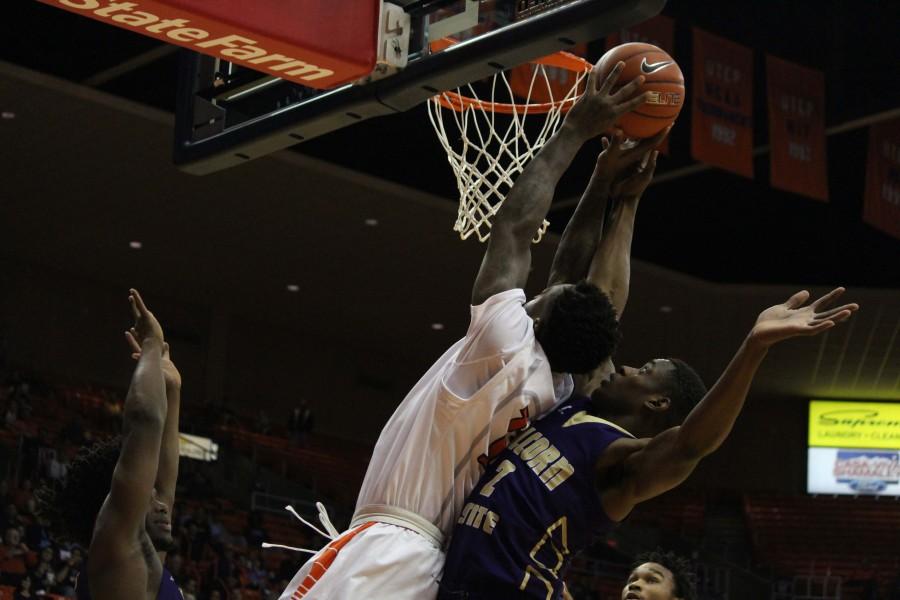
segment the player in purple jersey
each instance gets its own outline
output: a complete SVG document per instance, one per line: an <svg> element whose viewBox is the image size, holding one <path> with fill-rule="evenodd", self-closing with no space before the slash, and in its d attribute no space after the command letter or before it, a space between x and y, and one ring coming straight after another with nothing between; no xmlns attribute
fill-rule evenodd
<svg viewBox="0 0 900 600"><path fill-rule="evenodd" d="M621 600L697 600L698 596L696 588L695 575L689 561L671 552L654 551L638 555L621 593Z"/></svg>
<svg viewBox="0 0 900 600"><path fill-rule="evenodd" d="M855 304L827 308L845 290L838 288L807 306L809 295L805 290L762 312L723 375L681 423L679 416L693 400L681 393L677 366L670 360L653 360L640 369L614 375L589 397L576 395L527 429L489 465L458 518L441 580L441 598L474 600L484 598L559 598L570 559L590 543L594 535L602 535L629 514L635 505L670 490L686 479L702 458L717 449L729 433L743 405L754 375L771 345L795 336L821 333L848 318L859 307Z"/></svg>
<svg viewBox="0 0 900 600"><path fill-rule="evenodd" d="M688 477L702 458L715 450L726 438L740 412L755 373L771 345L798 335L815 335L850 317L859 306L852 304L827 308L845 290L838 288L807 306L808 292L798 292L783 303L763 311L724 373L696 406L704 388L692 370L678 360L652 360L639 369L623 367L612 373L612 366L580 382L581 392L527 430L491 463L466 503L456 525L441 583L441 598L559 598L564 588L563 577L572 555L627 516L636 504L675 487ZM615 137L598 160L598 169L575 215L593 213L596 225L602 228L603 210L585 210L601 194L590 191L595 184L620 195L617 220L598 244L593 258L586 251L592 276L607 277L606 291L621 310L627 294L629 260L627 256L637 201L652 176L656 154ZM585 266L584 259L555 260L551 283L561 283ZM579 238L567 230L560 248L587 248L572 241ZM622 166L626 158L631 162L605 181L604 163Z"/></svg>
<svg viewBox="0 0 900 600"><path fill-rule="evenodd" d="M71 466L66 481L51 488L43 488L39 496L41 512L50 518L56 530L73 541L89 547L86 571L80 575L76 588L78 599L109 600L181 600L182 596L172 577L163 566L167 550L172 548L171 521L178 471L179 450L178 429L181 377L171 360L160 323L147 308L136 290L130 290L129 300L136 323L126 334L137 364L123 408L123 434L119 437L81 450Z"/></svg>

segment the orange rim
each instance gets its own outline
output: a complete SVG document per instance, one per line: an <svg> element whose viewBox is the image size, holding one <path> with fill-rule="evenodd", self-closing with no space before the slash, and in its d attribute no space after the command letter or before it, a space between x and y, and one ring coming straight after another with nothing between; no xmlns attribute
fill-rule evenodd
<svg viewBox="0 0 900 600"><path fill-rule="evenodd" d="M516 114L525 112L534 113L546 113L558 108L563 112L569 110L579 96L558 101L543 103L507 103L491 102L471 97L452 91L448 91L434 96L434 100L443 107L458 112L462 112L469 108L478 108L504 114ZM529 62L536 64L564 69L577 73L587 72L592 68L591 64L584 59L569 52L561 51ZM430 43L432 51L443 51L459 42L451 38L443 38Z"/></svg>

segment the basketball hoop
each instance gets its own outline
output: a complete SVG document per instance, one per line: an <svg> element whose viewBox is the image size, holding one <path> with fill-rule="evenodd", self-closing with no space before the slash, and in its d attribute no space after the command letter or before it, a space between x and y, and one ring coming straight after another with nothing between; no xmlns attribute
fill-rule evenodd
<svg viewBox="0 0 900 600"><path fill-rule="evenodd" d="M485 82L489 92L489 99L480 99L473 84L466 85L466 94L460 89L435 95L428 102L429 117L458 182L460 205L454 229L464 241L474 233L482 243L489 238L492 219L499 209L515 179L562 123L564 115L580 97L579 90L593 65L581 58L566 52L557 52L507 72L499 71ZM533 241L537 244L542 238L550 222L544 220ZM433 43L433 48L442 49L454 44L454 40L445 39Z"/></svg>

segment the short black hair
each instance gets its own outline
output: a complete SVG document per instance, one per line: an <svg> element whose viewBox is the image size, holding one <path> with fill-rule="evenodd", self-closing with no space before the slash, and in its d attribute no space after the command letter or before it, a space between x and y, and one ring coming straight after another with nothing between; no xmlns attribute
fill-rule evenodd
<svg viewBox="0 0 900 600"><path fill-rule="evenodd" d="M43 485L36 493L38 513L50 521L50 528L58 537L88 547L92 538L94 526L98 513L110 490L113 473L121 451L121 436L116 436L81 448L69 467L66 478L60 481L51 481Z"/></svg>
<svg viewBox="0 0 900 600"><path fill-rule="evenodd" d="M707 393L707 388L700 376L693 368L682 360L673 357L669 359L675 368L669 379L667 392L672 404L669 414L670 426L680 425L691 411Z"/></svg>
<svg viewBox="0 0 900 600"><path fill-rule="evenodd" d="M563 290L540 325L539 343L547 356L552 370L557 372L578 374L589 373L613 354L620 338L616 312L609 298L596 286L584 280Z"/></svg>
<svg viewBox="0 0 900 600"><path fill-rule="evenodd" d="M661 548L653 551L643 553L637 556L631 567L632 572L641 565L647 563L656 563L666 568L672 573L674 580L674 594L683 600L698 600L695 571L692 564L689 560L670 551L664 552Z"/></svg>

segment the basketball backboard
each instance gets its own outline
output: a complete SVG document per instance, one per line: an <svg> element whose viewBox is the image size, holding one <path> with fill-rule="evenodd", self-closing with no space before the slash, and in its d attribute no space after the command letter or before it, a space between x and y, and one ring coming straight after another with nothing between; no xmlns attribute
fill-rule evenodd
<svg viewBox="0 0 900 600"><path fill-rule="evenodd" d="M666 0L397 0L381 3L374 68L367 76L324 90L292 81L215 57L182 50L176 121L174 162L187 173L204 174L240 164L369 118L408 110L435 95L545 55L603 37L608 33L648 19L661 11ZM448 36L460 41L447 49L432 48L431 42Z"/></svg>

